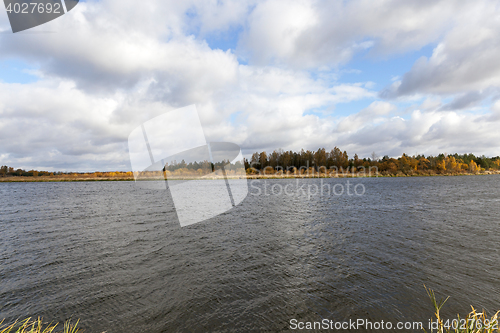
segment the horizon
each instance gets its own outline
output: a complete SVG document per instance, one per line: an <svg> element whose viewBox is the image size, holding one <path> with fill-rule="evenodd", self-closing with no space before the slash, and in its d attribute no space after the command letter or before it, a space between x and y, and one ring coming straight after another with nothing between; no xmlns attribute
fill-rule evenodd
<svg viewBox="0 0 500 333"><path fill-rule="evenodd" d="M394 160L398 161L404 156L415 159L421 157L435 159L446 158L450 156L461 158L468 155L473 155L475 160L482 159L487 159L491 161L500 159L500 155L494 156L477 155L473 153L462 153L464 154L454 153L450 154L446 153L441 153L434 155L415 154L411 155L404 153L400 156L395 156L395 157L386 155L382 156L375 155L373 157L374 151L371 157L358 156L357 154L351 155L347 153L349 163L354 162L356 155L360 161L378 162L377 163L384 161L384 159ZM115 169L103 170L88 170L84 171L66 170L46 170L28 169L16 166L0 165L1 168L5 167L12 168L14 171L21 170L25 172L29 172L33 171L40 172L69 174L74 173L79 174L108 173L117 172L124 173L135 172L131 170L119 170ZM251 164L251 162L253 155L258 154L266 153L267 162L270 162L270 158L271 154L278 152L279 154L280 148L273 151L267 151L255 152L244 158L245 163ZM319 148L316 150L309 150L301 149L300 151L283 151L280 153L287 152L291 152L298 155L302 154L302 150L306 153L310 153L314 154L321 150L325 150L328 155L331 152L325 148ZM312 164L310 167L323 167ZM176 165L176 161L173 160L171 165ZM165 167L169 166L169 162L166 162ZM209 162L207 161L194 161L197 162ZM330 150L332 151L339 147L336 147ZM338 150L342 152L346 152L341 149ZM180 163L185 162L183 158ZM277 166L281 168L285 166ZM250 168L254 168L252 165Z"/></svg>

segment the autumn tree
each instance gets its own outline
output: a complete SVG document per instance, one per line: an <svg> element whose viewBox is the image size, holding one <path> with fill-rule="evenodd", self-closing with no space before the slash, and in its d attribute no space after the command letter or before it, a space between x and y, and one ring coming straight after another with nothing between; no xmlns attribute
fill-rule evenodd
<svg viewBox="0 0 500 333"><path fill-rule="evenodd" d="M259 158L260 168L263 169L267 166L268 166L267 154L264 151L260 153Z"/></svg>
<svg viewBox="0 0 500 333"><path fill-rule="evenodd" d="M426 170L430 169L431 165L430 161L426 158L425 157L421 157L418 161L417 169L420 170Z"/></svg>
<svg viewBox="0 0 500 333"><path fill-rule="evenodd" d="M436 170L440 172L442 172L446 171L446 167L445 160L443 159L441 159L436 161Z"/></svg>
<svg viewBox="0 0 500 333"><path fill-rule="evenodd" d="M449 170L454 171L457 167L457 162L454 156L447 156L445 160L445 165L447 170Z"/></svg>
<svg viewBox="0 0 500 333"><path fill-rule="evenodd" d="M478 171L478 167L475 161L473 160L472 159L469 163L468 168L469 172L476 172Z"/></svg>

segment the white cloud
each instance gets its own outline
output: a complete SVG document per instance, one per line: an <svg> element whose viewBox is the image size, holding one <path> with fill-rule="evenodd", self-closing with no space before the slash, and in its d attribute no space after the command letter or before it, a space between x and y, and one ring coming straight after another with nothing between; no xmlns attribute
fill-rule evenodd
<svg viewBox="0 0 500 333"><path fill-rule="evenodd" d="M241 41L239 51L250 59L253 63L260 64L274 63L280 65L285 64L300 68L310 68L324 66L335 66L348 62L356 53L371 49L373 54L380 55L417 50L431 42L437 41L446 30L458 11L465 7L462 3L458 4L448 1L403 1L388 0L320 1L295 1L269 0L258 4L248 18L248 27Z"/></svg>
<svg viewBox="0 0 500 333"><path fill-rule="evenodd" d="M42 81L31 84L8 84L0 83L0 146L7 157L1 162L38 166L44 169L50 169L58 165L69 165L76 169L82 169L82 161L88 167L89 160L94 162L98 166L104 166L103 161L109 160L111 156L125 155L123 143L124 135L129 126L112 121L113 113L122 97L118 96L100 97L90 96L76 89L71 82Z"/></svg>
<svg viewBox="0 0 500 333"><path fill-rule="evenodd" d="M456 11L455 23L435 48L430 58L423 57L416 62L411 70L403 76L401 81L386 90L383 95L389 97L394 97L419 93L434 94L466 94L500 86L500 40L498 32L500 28L500 6L497 2L489 1L478 1L473 3L467 2Z"/></svg>
<svg viewBox="0 0 500 333"><path fill-rule="evenodd" d="M380 116L384 116L397 109L396 106L386 102L375 101L368 107L362 110L356 114L348 116L342 119L337 126L337 130L340 132L350 132L358 130L359 128L368 124L375 124L381 120Z"/></svg>
<svg viewBox="0 0 500 333"><path fill-rule="evenodd" d="M342 146L347 147L348 151L355 152L363 156L368 156L373 151L379 154L386 154L390 156L399 156L403 153L412 154L436 154L445 152L450 153L473 153L478 155L497 156L498 152L497 147L492 143L500 140L500 133L496 130L500 125L500 119L498 111L494 110L486 115L465 114L454 111L433 111L424 113L416 109L407 117L388 117L374 126L369 123L355 132L341 138Z"/></svg>

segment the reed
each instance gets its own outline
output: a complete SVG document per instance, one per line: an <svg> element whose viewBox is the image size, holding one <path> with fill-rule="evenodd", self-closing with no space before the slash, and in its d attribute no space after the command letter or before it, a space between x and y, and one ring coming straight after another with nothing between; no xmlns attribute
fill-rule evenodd
<svg viewBox="0 0 500 333"><path fill-rule="evenodd" d="M42 318L39 318L32 320L32 318L28 318L21 321L17 321L10 325L3 325L3 319L0 323L0 333L76 333L80 331L77 327L79 320L73 325L69 320L65 322L61 330L56 330L58 323L54 324L50 323L44 323Z"/></svg>
<svg viewBox="0 0 500 333"><path fill-rule="evenodd" d="M499 317L500 311L490 317L488 317L485 311L479 312L471 305L472 310L465 318L461 318L459 314L454 320L445 320L441 317L440 310L449 298L443 299L437 301L434 291L425 287L425 288L434 308L436 319L435 323L436 325L430 328L430 332L443 333L489 333L500 332L500 328Z"/></svg>

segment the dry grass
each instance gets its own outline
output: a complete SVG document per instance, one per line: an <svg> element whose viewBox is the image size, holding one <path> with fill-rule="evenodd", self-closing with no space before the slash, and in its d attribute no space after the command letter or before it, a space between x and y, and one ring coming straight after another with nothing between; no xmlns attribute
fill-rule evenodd
<svg viewBox="0 0 500 333"><path fill-rule="evenodd" d="M472 311L464 318L462 318L458 315L456 319L446 321L441 317L440 312L441 309L448 299L448 298L437 301L434 291L426 288L427 293L430 298L435 310L436 322L435 320L436 325L431 330L431 332L444 333L448 333L452 332L459 333L487 333L500 332L500 328L499 317L500 311L488 318L488 317L485 311L479 312L473 307L471 305Z"/></svg>
<svg viewBox="0 0 500 333"><path fill-rule="evenodd" d="M77 327L79 320L73 325L70 321L65 322L61 330L56 330L58 323L54 324L50 323L44 323L41 317L34 320L28 318L22 321L16 322L8 326L3 324L3 319L0 323L0 333L65 333L76 333L80 331Z"/></svg>

